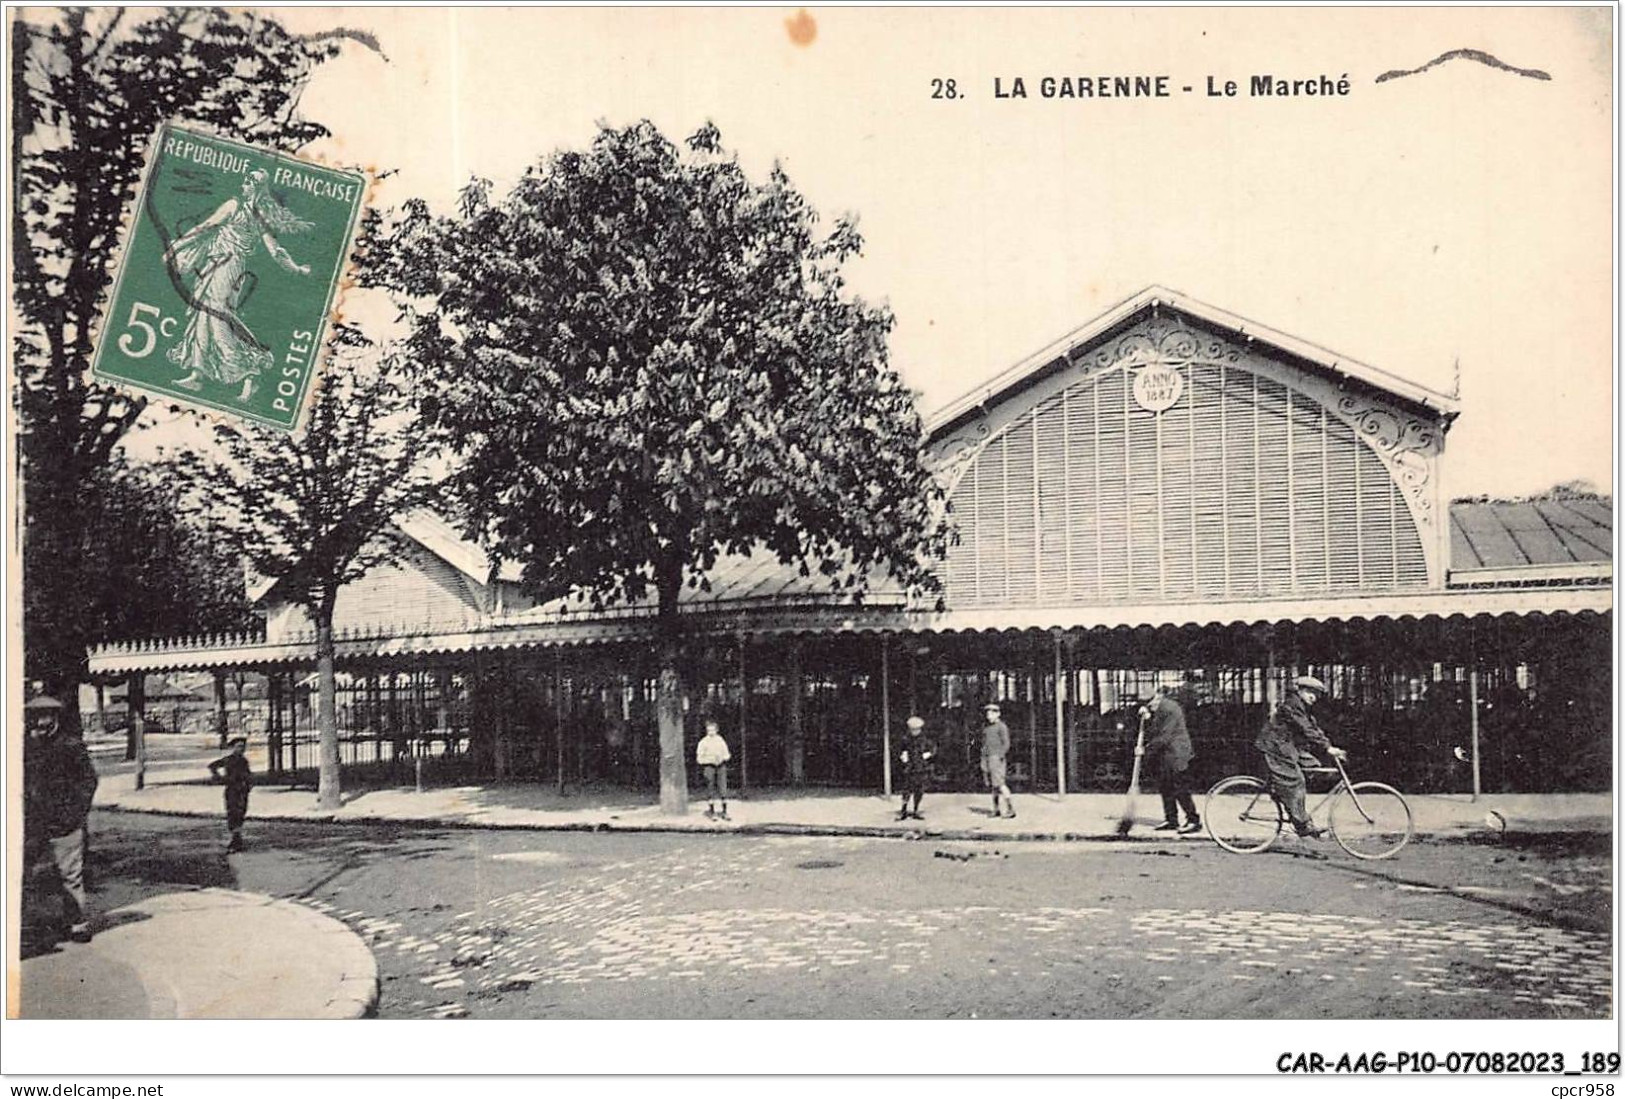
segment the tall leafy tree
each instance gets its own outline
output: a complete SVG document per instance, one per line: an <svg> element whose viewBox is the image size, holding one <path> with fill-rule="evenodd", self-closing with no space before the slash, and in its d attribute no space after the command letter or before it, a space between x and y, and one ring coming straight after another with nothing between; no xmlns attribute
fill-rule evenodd
<svg viewBox="0 0 1625 1099"><path fill-rule="evenodd" d="M852 220L825 225L777 165L763 182L749 178L709 124L678 147L646 121L623 129L603 128L589 149L546 156L499 202L481 180L466 188L455 216L434 217L422 203L408 204L381 241L373 278L398 292L410 330L408 359L421 372L424 417L461 442L458 476L472 535L524 567L524 582L539 595L582 589L598 603L657 597L661 808L674 813L687 810L681 701L679 596L685 584L702 587L719 554L770 553L861 597L872 575L887 571L911 589L937 590L932 568L949 540L940 489L921 463L922 426L911 394L887 362L891 313L849 293L842 270L863 244Z"/></svg>
<svg viewBox="0 0 1625 1099"><path fill-rule="evenodd" d="M79 594L92 635L110 639L201 634L249 629L256 621L246 598L242 563L208 512L189 506L181 479L165 466L135 463L120 450L95 474L87 505L91 512L77 554L82 561L86 585Z"/></svg>
<svg viewBox="0 0 1625 1099"><path fill-rule="evenodd" d="M431 433L418 429L393 364L380 359L354 329L341 326L335 340L343 348L319 378L306 428L296 436L256 425L215 425L216 450L198 450L179 459L189 478L219 517L219 524L243 561L306 611L315 630L318 671L319 807L336 810L342 804L335 699L334 613L339 591L371 569L396 558L401 544L389 535L393 518L425 502L436 479L436 452Z"/></svg>
<svg viewBox="0 0 1625 1099"><path fill-rule="evenodd" d="M223 133L290 150L327 132L297 115L300 94L314 68L338 52L335 36L305 39L291 35L273 20L250 12L200 8L148 10L66 8L12 14L11 34L12 293L17 315L13 344L22 475L25 657L29 677L41 679L77 714L75 685L86 676L86 646L95 641L95 617L81 600L90 564L75 552L91 530L98 473L143 410L145 400L92 383L88 373L94 324L110 280L122 220L134 195L150 138L165 118L191 119Z"/></svg>

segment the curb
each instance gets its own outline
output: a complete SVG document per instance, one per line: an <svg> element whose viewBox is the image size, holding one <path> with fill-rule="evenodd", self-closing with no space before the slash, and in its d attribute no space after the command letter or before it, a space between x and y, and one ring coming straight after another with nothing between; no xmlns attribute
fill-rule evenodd
<svg viewBox="0 0 1625 1099"><path fill-rule="evenodd" d="M460 830L604 833L628 834L639 833L697 835L775 835L967 842L1011 842L1034 843L1085 842L1119 845L1178 845L1188 842L1184 837L1121 836L1112 830L1102 832L1054 831L989 832L976 829L936 828L895 829L877 825L832 825L773 822L735 824L725 827L697 823L631 824L604 821L555 823L454 820L442 818L407 818L371 815L296 815L271 813L252 816L252 821L360 826L390 826ZM140 807L104 803L93 808L101 812L222 820L222 812ZM1488 831L1467 824L1415 830L1412 841L1469 836ZM1197 838L1207 842L1205 833Z"/></svg>
<svg viewBox="0 0 1625 1099"><path fill-rule="evenodd" d="M132 982L145 994L152 1019L200 1019L273 1018L330 1021L376 1016L381 993L377 962L364 940L343 922L295 900L223 888L211 887L150 895L104 914L109 924L98 932L90 949L128 968ZM309 967L308 980L279 984L276 968L282 945L296 942ZM253 944L246 952L198 930L199 919L212 928L218 921L247 927Z"/></svg>
<svg viewBox="0 0 1625 1099"><path fill-rule="evenodd" d="M312 935L329 937L328 946L342 973L338 987L328 999L317 1019L328 1020L367 1018L376 1016L381 993L381 985L375 956L360 936L344 923L293 900L272 898L266 907L275 908L291 914L306 925ZM239 894L243 896L258 897L253 894Z"/></svg>

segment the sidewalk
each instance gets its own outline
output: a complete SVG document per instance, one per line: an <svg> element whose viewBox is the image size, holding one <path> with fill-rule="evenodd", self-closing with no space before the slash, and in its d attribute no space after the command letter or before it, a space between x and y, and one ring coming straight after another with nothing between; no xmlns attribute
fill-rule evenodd
<svg viewBox="0 0 1625 1099"><path fill-rule="evenodd" d="M317 810L314 791L275 785L255 787L249 806L250 828L255 820L403 823L464 827L554 830L774 833L1015 840L1113 840L1124 802L1123 794L1016 793L1017 819L992 819L986 795L929 794L923 805L925 821L896 822L897 800L855 791L757 790L729 801L730 822L707 820L703 797L693 799L686 817L662 816L652 795L615 788L591 788L558 795L550 785L512 783L427 787L420 793L410 786L362 789L345 793L345 805L336 812ZM1506 832L1612 831L1612 795L1604 794L1487 795L1474 802L1464 795L1409 795L1418 837L1452 838ZM97 808L222 818L221 787L208 783L206 771L176 768L138 792L129 775L104 777L94 800ZM1188 842L1192 840L1148 830L1160 821L1160 801L1154 791L1140 795L1134 839Z"/></svg>
<svg viewBox="0 0 1625 1099"><path fill-rule="evenodd" d="M22 960L20 972L20 1017L70 1019L341 1019L368 1016L376 1007L379 991L377 966L366 944L342 923L294 902L220 888L158 895L107 913L93 925L99 929L90 944L63 942L53 951Z"/></svg>

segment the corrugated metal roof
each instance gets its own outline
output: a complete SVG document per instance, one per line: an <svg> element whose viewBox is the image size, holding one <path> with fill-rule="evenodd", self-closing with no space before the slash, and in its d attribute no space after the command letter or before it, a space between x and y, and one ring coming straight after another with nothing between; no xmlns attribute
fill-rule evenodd
<svg viewBox="0 0 1625 1099"><path fill-rule="evenodd" d="M678 598L682 609L794 604L837 605L850 602L850 595L834 591L824 576L816 571L802 577L797 566L783 564L765 549L751 554L720 556L709 574L710 592L686 585ZM511 615L508 620L518 623L542 621L563 616L591 613L591 600L577 594L543 603L534 608ZM890 576L871 576L865 602L872 605L895 606L906 602L906 594ZM604 612L654 612L655 594L652 589L637 601L609 600Z"/></svg>
<svg viewBox="0 0 1625 1099"><path fill-rule="evenodd" d="M493 571L490 559L478 545L463 537L449 522L427 509L417 509L394 520L396 530L413 540L479 585L489 584ZM246 578L247 597L251 604L257 604L276 588L278 580L253 574L250 569ZM517 579L517 567L504 563L499 570L499 579Z"/></svg>
<svg viewBox="0 0 1625 1099"><path fill-rule="evenodd" d="M1504 503L1488 502L1456 502L1450 506L1451 571L1482 570L1612 562L1613 518L1611 498L1575 500L1551 499Z"/></svg>

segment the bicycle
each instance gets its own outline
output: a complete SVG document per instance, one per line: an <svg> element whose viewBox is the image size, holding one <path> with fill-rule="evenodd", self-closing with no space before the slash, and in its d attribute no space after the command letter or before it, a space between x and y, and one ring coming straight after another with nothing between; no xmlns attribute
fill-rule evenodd
<svg viewBox="0 0 1625 1099"><path fill-rule="evenodd" d="M1308 812L1311 819L1330 803L1326 823L1335 841L1353 857L1370 860L1392 857L1409 842L1415 829L1410 804L1396 788L1376 781L1351 782L1340 758L1334 758L1335 767L1305 767L1305 775L1338 773L1340 781ZM1207 792L1204 808L1205 830L1218 845L1231 852L1244 854L1262 851L1274 844L1288 820L1284 807L1272 796L1267 782L1252 775L1235 775L1216 782Z"/></svg>

